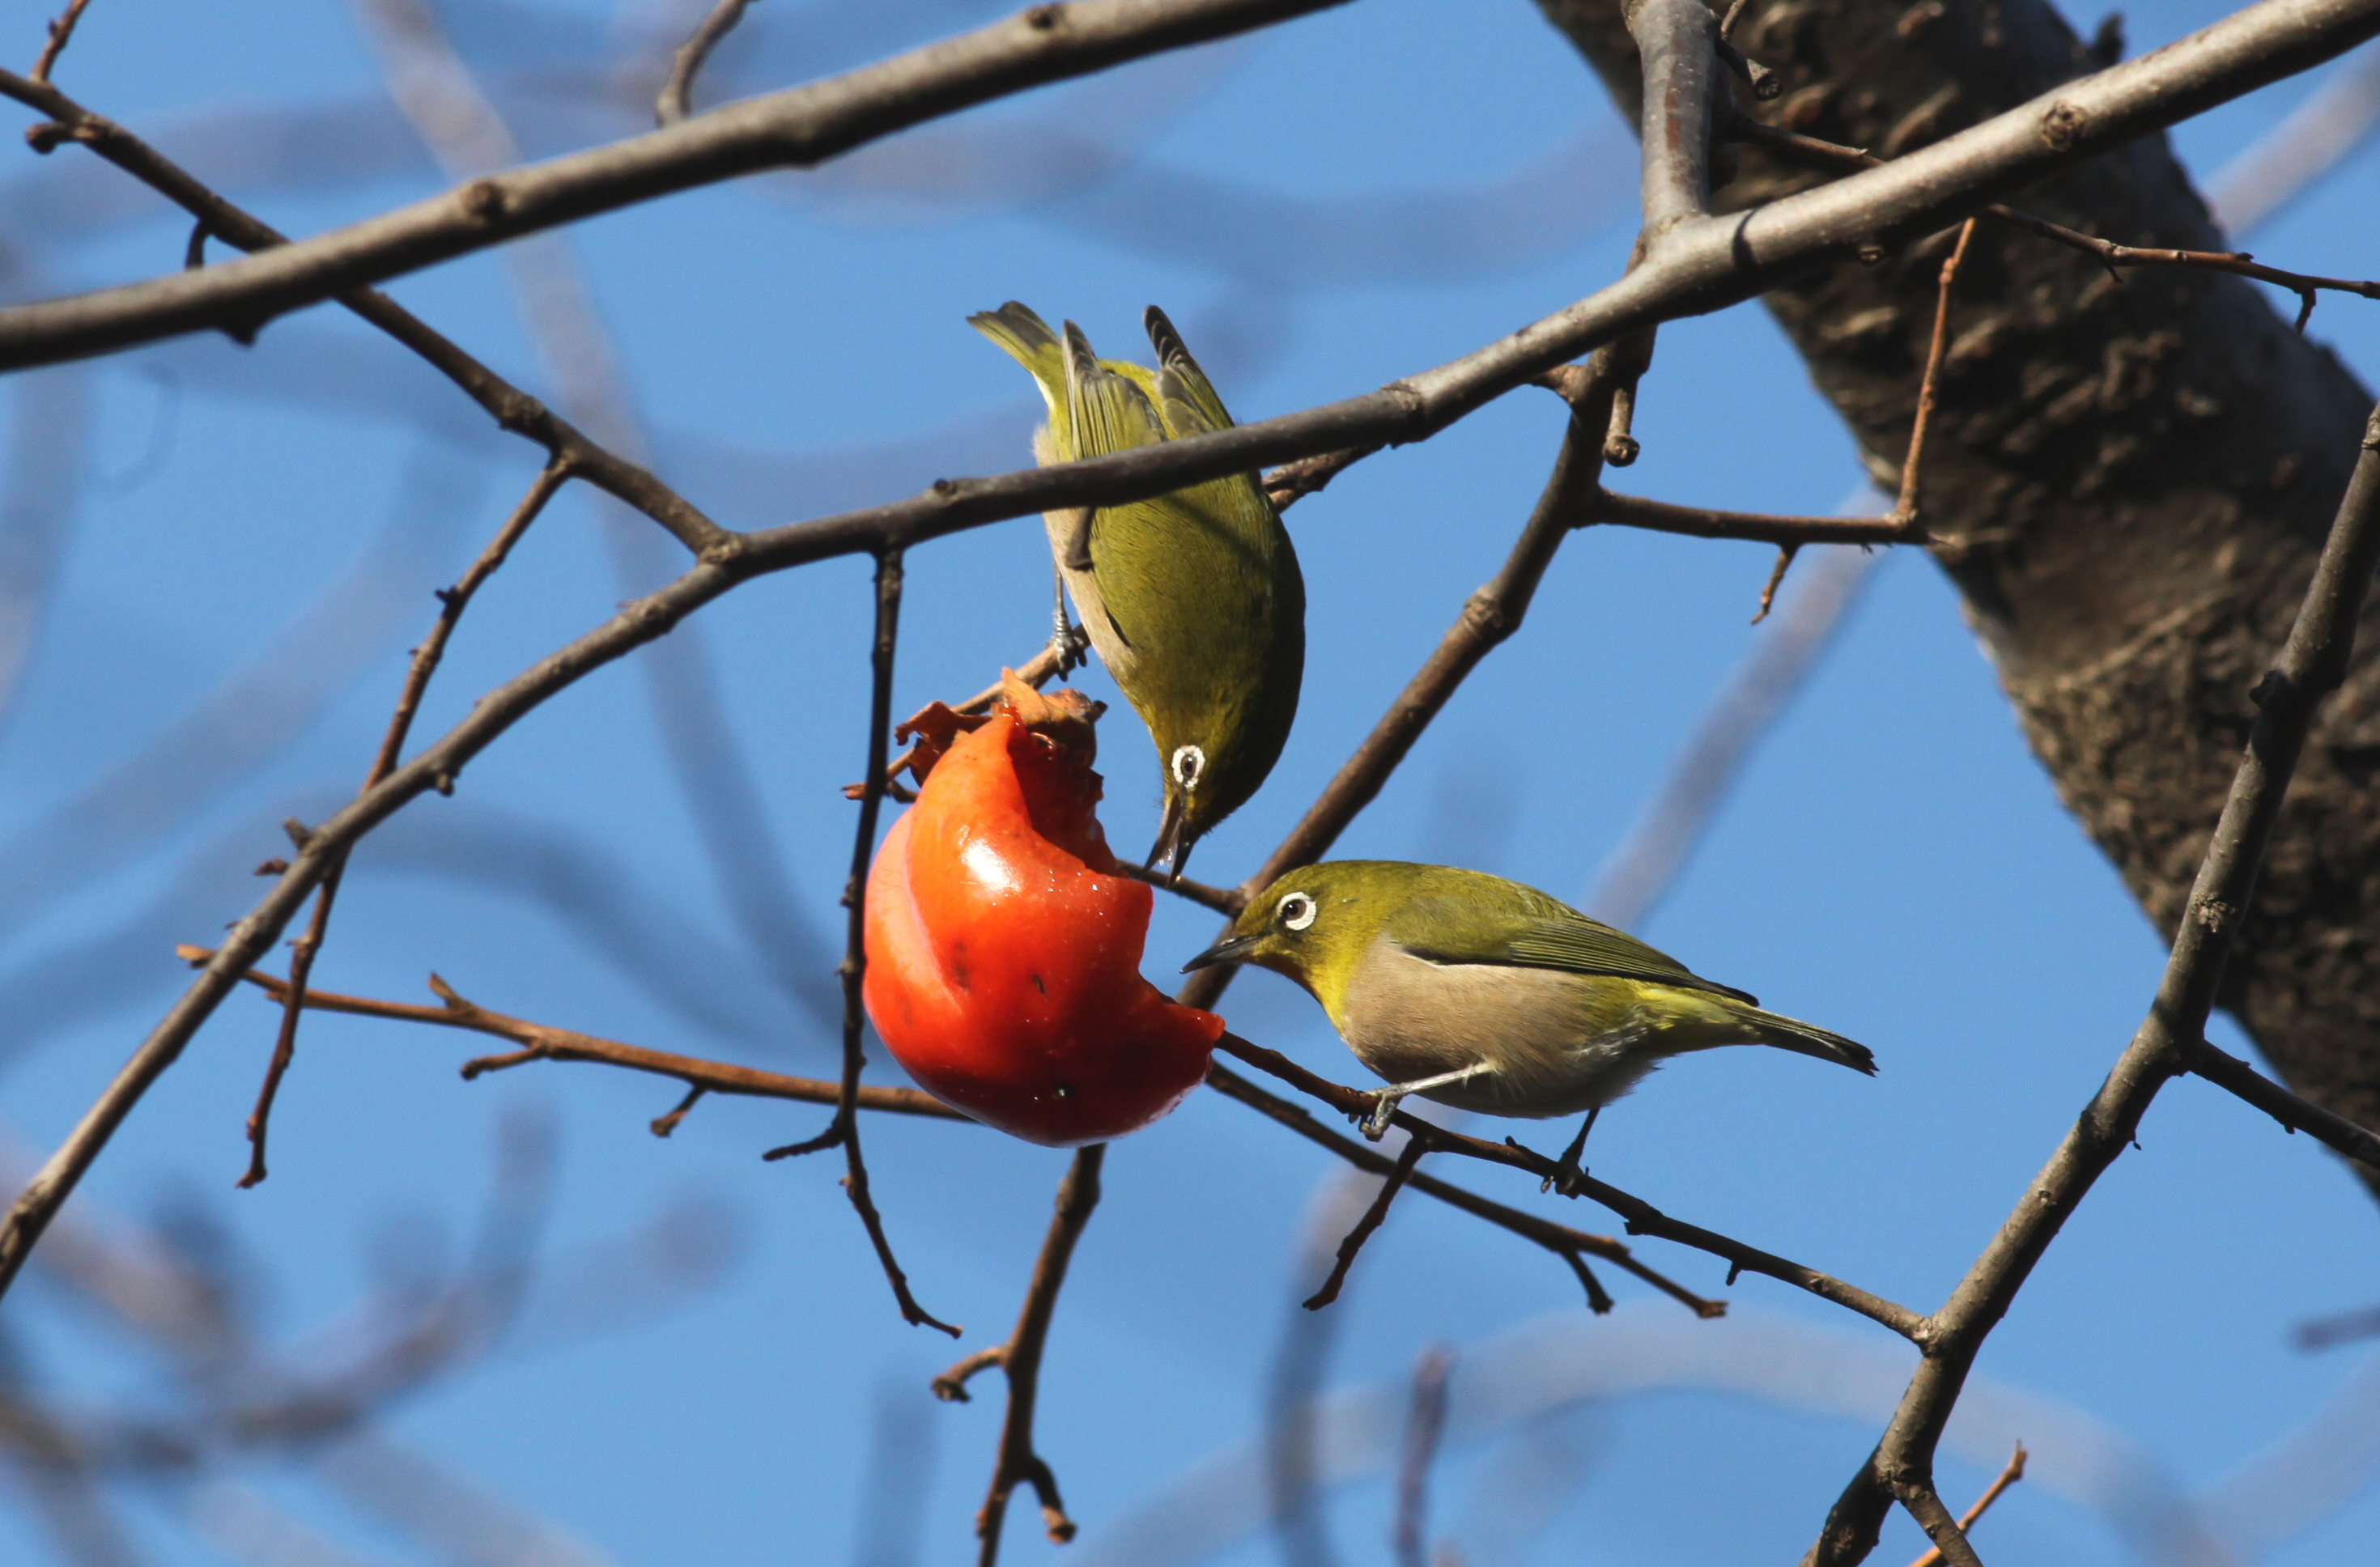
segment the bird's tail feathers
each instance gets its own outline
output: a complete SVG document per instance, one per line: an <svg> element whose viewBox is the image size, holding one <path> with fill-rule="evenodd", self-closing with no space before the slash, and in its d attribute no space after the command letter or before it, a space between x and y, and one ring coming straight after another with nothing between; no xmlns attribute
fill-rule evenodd
<svg viewBox="0 0 2380 1567"><path fill-rule="evenodd" d="M1772 1046L1836 1063L1868 1075L1876 1075L1876 1068L1872 1051L1855 1041L1784 1015L1755 1008L1745 1008L1742 1014L1763 1030L1763 1042Z"/></svg>
<svg viewBox="0 0 2380 1567"><path fill-rule="evenodd" d="M1054 410L1066 393L1065 354L1058 336L1038 314L1020 302L1011 300L993 311L978 312L968 317L969 324L1002 348L1032 373Z"/></svg>

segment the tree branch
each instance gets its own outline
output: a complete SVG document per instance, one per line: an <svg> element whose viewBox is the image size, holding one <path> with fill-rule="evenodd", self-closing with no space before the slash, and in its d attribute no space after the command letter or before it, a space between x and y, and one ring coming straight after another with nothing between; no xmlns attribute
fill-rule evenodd
<svg viewBox="0 0 2380 1567"><path fill-rule="evenodd" d="M2252 1065L2202 1039L2196 1044L2185 1069L2220 1087L2278 1121L2290 1134L2304 1130L2335 1151L2380 1173L2380 1136L2360 1124L2307 1101L2255 1070Z"/></svg>
<svg viewBox="0 0 2380 1567"><path fill-rule="evenodd" d="M1585 1288L1591 1307L1599 1315L1613 1305L1579 1259L1586 1254L1612 1262L1706 1318L1724 1316L1724 1303L1701 1297L1639 1261L1622 1242L1576 1230L1509 1207L1417 1171L1407 1181L1414 1189L1530 1241L1570 1262ZM1209 1087L1253 1109L1359 1169L1382 1176L1391 1172L1395 1164L1370 1146L1321 1126L1307 1110L1264 1090L1220 1064L1210 1065L1206 1082Z"/></svg>
<svg viewBox="0 0 2380 1567"><path fill-rule="evenodd" d="M1638 0L1623 8L1623 18L1637 46L1642 73L1642 221L1645 248L1648 252L1670 228L1710 213L1709 152L1718 63L1717 20L1701 0Z"/></svg>
<svg viewBox="0 0 2380 1567"><path fill-rule="evenodd" d="M1407 1141L1371 1204L1339 1245L1334 1264L1321 1287L1302 1304L1305 1310L1318 1310L1335 1302L1340 1294L1350 1269L1364 1245L1384 1221L1393 1199L1412 1177L1418 1160L1428 1148L1427 1140L1414 1136Z"/></svg>
<svg viewBox="0 0 2380 1567"><path fill-rule="evenodd" d="M1104 1143L1077 1148L1058 1190L1054 1212L1014 1330L1006 1343L968 1355L932 1381L933 1392L945 1400L966 1402L965 1383L977 1373L996 1364L1003 1370L1009 1391L995 1470L977 1522L980 1567L992 1567L998 1557L1002 1528L1010 1497L1020 1483L1035 1488L1049 1537L1059 1544L1073 1539L1077 1528L1065 1512L1053 1472L1034 1448L1034 1422L1042 1357L1054 1310L1076 1244L1099 1198Z"/></svg>
<svg viewBox="0 0 2380 1567"><path fill-rule="evenodd" d="M1713 1232L1672 1219L1641 1198L1561 1166L1558 1161L1509 1139L1500 1144L1446 1130L1399 1110L1390 1123L1430 1143L1430 1151L1444 1151L1512 1168L1559 1182L1565 1196L1585 1197L1622 1216L1630 1234L1650 1234L1718 1256L1730 1262L1730 1283L1740 1271L1753 1271L1790 1283L1867 1318L1923 1345L1928 1320L1909 1309L1848 1283ZM1217 1048L1357 1120L1370 1114L1377 1096L1322 1078L1279 1053L1225 1032ZM1415 1176L1414 1184L1422 1190L1424 1177Z"/></svg>
<svg viewBox="0 0 2380 1567"><path fill-rule="evenodd" d="M903 554L896 548L879 555L875 576L876 620L871 653L871 689L866 780L843 902L847 911L846 952L839 969L844 992L843 1069L835 1114L823 1133L807 1141L770 1150L763 1158L775 1160L839 1147L845 1152L846 1173L842 1184L864 1225L906 1323L932 1327L956 1339L963 1330L935 1318L917 1302L892 1250L870 1193L856 1116L860 1075L865 1063L863 989L866 966L865 921L868 872L874 853L885 783L885 764L892 724L892 686L904 576Z"/></svg>
<svg viewBox="0 0 2380 1567"><path fill-rule="evenodd" d="M1876 1449L1839 1499L1805 1561L1807 1567L1848 1567L1873 1550L1886 1509L1896 1497L1906 1504L1919 1484L1929 1488L1934 1452L1976 1354L2065 1222L2134 1136L2142 1116L2166 1081L2201 1064L2204 1030L2238 926L2251 901L2260 865L2316 708L2344 679L2359 615L2380 553L2380 407L2366 422L2352 476L2278 663L2258 686L2259 711L2219 820L2213 832L2155 1001L2135 1035L2065 1139L1919 1339L1925 1355Z"/></svg>
<svg viewBox="0 0 2380 1567"><path fill-rule="evenodd" d="M2027 1457L2027 1452L2021 1441L2016 1444L2009 1463L1972 1506L1956 1520L1956 1527L1962 1537L2006 1490L2023 1476ZM1911 1562L1909 1567L1943 1567L1945 1558L1940 1547L1930 1548Z"/></svg>
<svg viewBox="0 0 2380 1567"><path fill-rule="evenodd" d="M31 81L44 84L48 82L52 69L70 41L78 23L91 0L70 0L62 15L46 24L46 42L30 74Z"/></svg>
<svg viewBox="0 0 2380 1567"><path fill-rule="evenodd" d="M1617 525L1715 540L1744 540L1791 547L1817 543L1876 545L1914 542L1905 527L1890 516L1859 517L1750 514L1686 506L1599 489L1589 512L1575 526Z"/></svg>
<svg viewBox="0 0 2380 1567"><path fill-rule="evenodd" d="M673 1078L703 1092L831 1105L841 1103L840 1082L805 1078L644 1048L500 1014L468 1001L434 973L429 986L443 1003L435 1007L309 990L303 1000L307 1009L458 1028L504 1039L521 1047L517 1051L469 1060L460 1070L466 1079L538 1061L597 1063ZM917 1088L861 1086L856 1098L858 1109L977 1124ZM257 969L239 977L284 1003L290 993L287 981ZM186 961L203 965L214 955L210 949L182 944L176 953Z"/></svg>
<svg viewBox="0 0 2380 1567"><path fill-rule="evenodd" d="M1983 207L1978 215L2029 231L2035 236L2094 257L2113 274L2126 266L2170 266L2223 272L2275 285L2299 295L2301 305L2294 328L2302 334L2320 291L2338 291L2380 300L2380 282L2303 274L2257 263L2251 253L2126 246L2091 235L2001 203ZM1830 166L1862 169L1884 167L1888 162L1865 152L1776 128L1739 113L1729 123L1729 134L1789 156Z"/></svg>
<svg viewBox="0 0 2380 1567"><path fill-rule="evenodd" d="M669 127L688 117L691 85L714 49L740 22L752 0L718 0L690 37L674 52L671 70L655 103L656 126Z"/></svg>
<svg viewBox="0 0 2380 1567"><path fill-rule="evenodd" d="M1343 4L1345 0L1077 0L1039 5L991 25L836 77L735 103L610 145L470 180L446 193L294 246L216 268L42 305L42 344L78 357L234 321L253 331L273 317L346 291L563 225L669 194L768 169L810 167L893 132L994 100L1164 51L1212 41ZM0 369L30 362L0 349Z"/></svg>
<svg viewBox="0 0 2380 1567"><path fill-rule="evenodd" d="M611 452L382 293L359 288L336 296L340 304L420 357L452 382L504 428L544 446L551 459L567 462L574 476L594 485L658 522L690 551L700 551L727 532L645 468ZM59 140L76 140L191 213L197 221L186 262L194 269L203 258L203 238L210 234L249 253L288 245L286 237L217 194L136 136L45 84L30 83L0 69L0 93L53 116L52 124L32 131L37 150L46 151Z"/></svg>
<svg viewBox="0 0 2380 1567"><path fill-rule="evenodd" d="M431 629L414 651L391 720L362 786L366 792L381 784L395 769L420 702L455 627L479 587L504 563L512 549L570 476L566 461L555 457L541 470L503 526L453 588L439 591L441 609ZM344 853L328 869L317 893L312 917L306 932L292 944L290 970L283 996L283 1014L268 1066L245 1131L251 1147L249 1167L237 1184L246 1190L267 1179L266 1147L271 1115L281 1083L291 1063L311 969L323 941L346 863Z"/></svg>

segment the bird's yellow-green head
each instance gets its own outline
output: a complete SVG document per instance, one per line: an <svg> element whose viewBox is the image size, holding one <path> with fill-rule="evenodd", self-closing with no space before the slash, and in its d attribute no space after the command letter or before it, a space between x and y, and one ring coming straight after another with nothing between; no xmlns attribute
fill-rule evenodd
<svg viewBox="0 0 2380 1567"><path fill-rule="evenodd" d="M1295 716L1304 660L1304 588L1293 547L1255 472L1234 474L1123 505L1049 516L1052 546L1088 636L1155 741L1163 778L1164 813L1150 863L1178 871L1194 843L1256 793L1281 754ZM1231 416L1169 320L1152 305L1143 320L1159 361L1157 369L1097 358L1082 330L1070 321L1056 334L1028 308L1013 301L969 322L1033 374L1050 415L1035 439L1036 456L1043 464L1078 460L1232 428Z"/></svg>
<svg viewBox="0 0 2380 1567"><path fill-rule="evenodd" d="M1398 862L1351 860L1318 863L1284 874L1248 904L1223 938L1184 966L1184 972L1225 962L1249 963L1282 973L1310 990L1335 1020L1341 1015L1345 996L1367 948L1415 899L1461 895L1461 882L1449 881L1468 874L1445 868Z"/></svg>

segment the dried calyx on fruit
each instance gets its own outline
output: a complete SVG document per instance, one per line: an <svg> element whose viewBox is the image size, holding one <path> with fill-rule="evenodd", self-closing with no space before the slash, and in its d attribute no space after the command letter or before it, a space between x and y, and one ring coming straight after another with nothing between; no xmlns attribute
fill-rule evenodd
<svg viewBox="0 0 2380 1567"><path fill-rule="evenodd" d="M864 995L869 1016L893 1055L922 1087L978 1121L1038 1144L1073 1146L1105 1140L1148 1124L1171 1111L1204 1076L1221 1018L1172 1002L1138 972L1154 895L1148 885L1118 874L1095 811L1101 794L1094 724L1104 706L1069 688L1044 696L1003 671L1003 698L988 717L966 717L936 703L902 726L901 737L918 736L910 765L922 784L916 803L892 827L871 869L868 886Z"/></svg>

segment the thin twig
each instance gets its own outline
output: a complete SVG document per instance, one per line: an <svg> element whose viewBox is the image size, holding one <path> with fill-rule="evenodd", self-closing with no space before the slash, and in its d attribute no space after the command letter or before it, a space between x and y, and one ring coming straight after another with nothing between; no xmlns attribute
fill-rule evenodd
<svg viewBox="0 0 2380 1567"><path fill-rule="evenodd" d="M1261 485L1277 511L1285 511L1305 496L1321 492L1342 471L1382 449L1380 443L1317 455L1285 464L1262 476Z"/></svg>
<svg viewBox="0 0 2380 1567"><path fill-rule="evenodd" d="M1938 272L1937 310L1894 507L1877 524L1890 532L1888 542L1915 544L1929 541L1919 502L1925 446L1938 399L1938 383L1949 344L1948 322L1955 281L1972 240L1978 221L1971 216L1961 224L1953 249ZM1756 625L1767 618L1778 592L1803 541L1781 541L1778 559L1761 592L1752 623Z"/></svg>
<svg viewBox="0 0 2380 1567"><path fill-rule="evenodd" d="M871 688L866 779L844 901L848 913L845 955L838 970L844 990L843 1068L837 1109L825 1132L804 1142L770 1150L763 1158L775 1160L839 1147L845 1152L846 1173L842 1184L864 1225L906 1323L932 1327L956 1339L963 1330L935 1318L917 1304L892 1250L870 1193L856 1115L864 1055L864 1002L866 900L868 874L875 848L892 717L892 687L904 577L903 553L896 549L879 555L875 576L876 621L871 651Z"/></svg>
<svg viewBox="0 0 2380 1567"><path fill-rule="evenodd" d="M1876 545L1927 541L1921 534L1913 539L1906 527L1890 517L1804 516L1745 513L1681 505L1599 488L1590 509L1579 514L1575 526L1616 525L1708 539L1750 541L1796 548L1814 543Z"/></svg>
<svg viewBox="0 0 2380 1567"><path fill-rule="evenodd" d="M1337 1301L1354 1258L1373 1233L1383 1223L1394 1197L1413 1175L1416 1163L1428 1148L1425 1139L1410 1136L1371 1204L1339 1245L1332 1268L1321 1287L1302 1304L1305 1310L1318 1310Z"/></svg>
<svg viewBox="0 0 2380 1567"><path fill-rule="evenodd" d="M552 460L567 463L573 476L594 485L658 522L691 552L709 548L732 536L646 468L613 453L380 292L358 287L336 296L340 304L425 360L479 405L499 426L543 446ZM34 145L44 152L64 139L78 141L188 212L197 222L184 261L185 271L196 269L208 234L251 254L288 245L283 234L217 194L143 140L48 85L29 83L0 70L0 92L54 116Z"/></svg>
<svg viewBox="0 0 2380 1567"><path fill-rule="evenodd" d="M2000 202L1985 206L1979 214L2025 230L2040 237L2091 256L2115 275L2123 267L2163 266L2221 272L2272 284L2296 294L2301 301L2294 329L2302 334L2320 291L2336 291L2380 300L2380 282L2305 274L2257 263L2251 253L2128 246L2090 235ZM1864 151L1771 127L1740 113L1728 121L1728 134L1806 162L1850 169L1871 170L1885 167L1889 162Z"/></svg>
<svg viewBox="0 0 2380 1567"><path fill-rule="evenodd" d="M656 124L664 128L686 119L690 113L689 101L693 81L718 43L739 24L752 0L718 0L691 36L674 52L672 68L656 102Z"/></svg>
<svg viewBox="0 0 2380 1567"><path fill-rule="evenodd" d="M2257 1072L2252 1065L2201 1039L2185 1069L2220 1087L2278 1121L2291 1134L2303 1130L2339 1154L2362 1163L2369 1170L2380 1173L2380 1137L2363 1126L2310 1102Z"/></svg>
<svg viewBox="0 0 2380 1567"><path fill-rule="evenodd" d="M1999 1474L1978 1499L1956 1522L1962 1537L2006 1490L2023 1476L2028 1452L2020 1440L2015 1445L2011 1457ZM1945 1558L1939 1547L1931 1547L1910 1563L1910 1567L1943 1567Z"/></svg>
<svg viewBox="0 0 2380 1567"><path fill-rule="evenodd" d="M1055 1209L1014 1330L1005 1344L970 1354L934 1380L933 1391L941 1397L965 1403L966 1379L995 1364L1002 1369L1009 1391L998 1456L984 1503L978 1512L979 1567L995 1567L1007 1504L1017 1485L1029 1485L1036 1491L1048 1537L1060 1544L1073 1539L1077 1528L1065 1512L1054 1474L1035 1448L1034 1425L1042 1357L1054 1310L1075 1248L1100 1197L1100 1171L1107 1145L1096 1144L1076 1150L1057 1192Z"/></svg>
<svg viewBox="0 0 2380 1567"><path fill-rule="evenodd" d="M1913 1311L1837 1279L1718 1233L1670 1218L1649 1203L1509 1139L1499 1144L1449 1131L1398 1110L1390 1123L1429 1141L1431 1148L1524 1171L1540 1179L1554 1178L1564 1195L1585 1197L1622 1216L1628 1233L1653 1235L1720 1257L1730 1264L1730 1283L1740 1271L1752 1271L1787 1282L1876 1321L1923 1345L1928 1321ZM1287 1083L1354 1120L1372 1113L1378 1096L1324 1079L1279 1053L1225 1032L1216 1048ZM1426 1191L1425 1178L1417 1175L1412 1184Z"/></svg>
<svg viewBox="0 0 2380 1567"><path fill-rule="evenodd" d="M1609 1311L1613 1304L1584 1269L1581 1257L1588 1254L1619 1266L1706 1319L1725 1316L1725 1303L1696 1294L1638 1260L1624 1242L1580 1231L1507 1206L1417 1171L1407 1181L1412 1188L1529 1241L1567 1260L1585 1284L1590 1306L1598 1314ZM1368 1144L1323 1127L1305 1108L1270 1093L1220 1064L1213 1064L1206 1079L1208 1087L1255 1110L1358 1169L1384 1177L1393 1171L1393 1162Z"/></svg>
<svg viewBox="0 0 2380 1567"><path fill-rule="evenodd" d="M1838 1500L1805 1560L1806 1567L1849 1567L1873 1549L1886 1512L1896 1499L1913 1511L1922 1504L1937 1446L1976 1355L2059 1232L2098 1179L2131 1143L2143 1116L2167 1080L2204 1064L2203 1036L2234 937L2252 905L2261 862L2318 705L2345 677L2361 610L2380 554L2380 407L2375 407L2363 431L2358 460L2278 663L2258 686L2259 711L2180 921L2158 990L2140 1027L2060 1145L1941 1308L1925 1323L1925 1356L1877 1445Z"/></svg>
<svg viewBox="0 0 2380 1567"><path fill-rule="evenodd" d="M454 587L439 591L440 613L414 653L390 721L359 794L370 792L395 770L422 698L455 626L479 588L504 564L511 551L570 475L566 462L556 457L542 468L508 518ZM323 941L347 859L343 853L320 882L309 928L293 944L281 1020L272 1054L245 1132L251 1149L248 1169L236 1184L250 1189L267 1178L266 1148L271 1115L283 1080L294 1058L298 1030L311 971Z"/></svg>
<svg viewBox="0 0 2380 1567"><path fill-rule="evenodd" d="M78 23L91 0L70 0L61 18L48 22L46 43L30 73L30 79L37 83L48 84L52 68L69 43Z"/></svg>
<svg viewBox="0 0 2380 1567"><path fill-rule="evenodd" d="M463 1029L504 1039L521 1047L516 1051L468 1060L460 1070L466 1080L540 1061L601 1063L672 1078L701 1092L838 1106L842 1092L839 1081L811 1079L648 1049L497 1013L468 1001L433 973L429 986L443 1003L435 1007L309 990L303 1001L307 1009ZM865 1086L859 1087L856 1108L978 1124L917 1088ZM278 1002L289 994L286 980L253 968L240 977ZM194 964L205 964L214 955L211 949L188 944L176 947L176 955ZM673 1127L686 1105L668 1118Z"/></svg>
<svg viewBox="0 0 2380 1567"><path fill-rule="evenodd" d="M1120 860L1115 868L1117 873L1174 894L1231 917L1235 917L1245 907L1246 894L1240 888L1223 888L1181 877L1164 874Z"/></svg>
<svg viewBox="0 0 2380 1567"><path fill-rule="evenodd" d="M1947 324L1955 280L1975 230L1976 219L1970 217L1961 225L1955 245L1939 271L1937 310L1896 504L1888 518L1912 533L1922 534L1919 491L1924 446L1937 400L1938 381L1948 345Z"/></svg>
<svg viewBox="0 0 2380 1567"><path fill-rule="evenodd" d="M1913 1476L1901 1478L1894 1488L1903 1505L1932 1539L1934 1553L1951 1567L1983 1567L1961 1524L1949 1512L1928 1476Z"/></svg>
<svg viewBox="0 0 2380 1567"><path fill-rule="evenodd" d="M1435 1346L1426 1350L1415 1366L1396 1486L1397 1508L1390 1539L1398 1567L1427 1567L1427 1483L1446 1422L1449 1379L1454 1357L1450 1351Z"/></svg>

